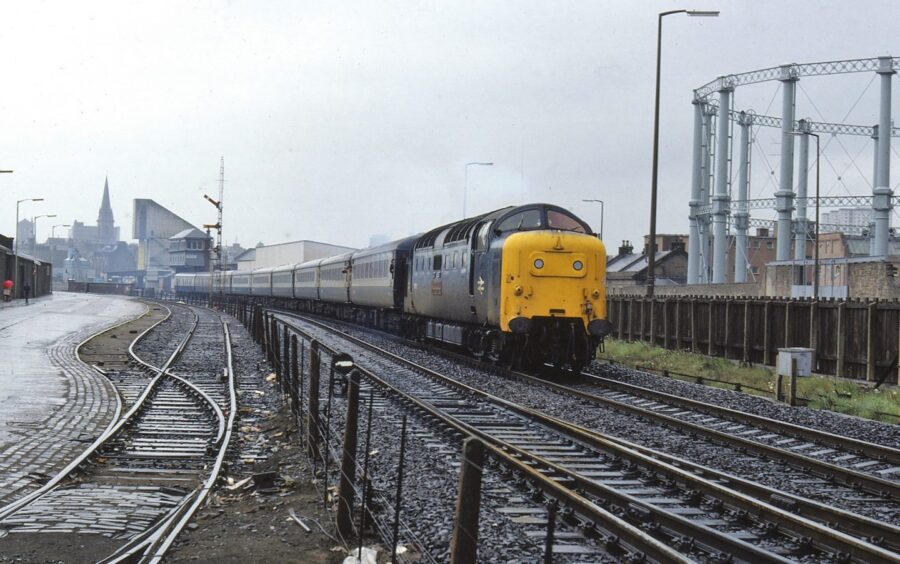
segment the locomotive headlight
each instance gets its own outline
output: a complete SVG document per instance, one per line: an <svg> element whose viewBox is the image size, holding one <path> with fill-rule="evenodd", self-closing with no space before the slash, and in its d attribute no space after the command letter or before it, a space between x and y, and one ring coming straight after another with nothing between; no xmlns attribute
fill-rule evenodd
<svg viewBox="0 0 900 564"><path fill-rule="evenodd" d="M536 269L542 269L544 265L544 260L540 258L536 258L538 259L535 259L533 264Z"/></svg>
<svg viewBox="0 0 900 564"><path fill-rule="evenodd" d="M591 294L594 299L599 299L600 295L600 293L599 289L594 289Z"/></svg>
<svg viewBox="0 0 900 564"><path fill-rule="evenodd" d="M582 270L584 266L582 261L578 260L577 260L573 262L573 266L574 270L578 271Z"/></svg>

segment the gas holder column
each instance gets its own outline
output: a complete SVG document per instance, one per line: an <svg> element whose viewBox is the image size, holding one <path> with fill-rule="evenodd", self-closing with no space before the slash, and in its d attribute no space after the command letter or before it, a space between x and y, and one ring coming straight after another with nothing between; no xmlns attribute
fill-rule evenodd
<svg viewBox="0 0 900 564"><path fill-rule="evenodd" d="M752 123L752 116L741 111L738 118L740 129L738 160L738 201L735 207L734 219L736 234L735 247L734 280L736 284L746 282L748 233L749 225L749 205L747 201L749 192L749 130Z"/></svg>
<svg viewBox="0 0 900 564"><path fill-rule="evenodd" d="M798 161L797 204L796 208L794 260L801 261L806 259L806 244L809 232L809 221L807 217L807 205L809 158L809 135L803 135L799 137L800 147ZM798 132L809 133L809 123L805 120L798 120ZM801 268L799 284L805 284L805 269Z"/></svg>
<svg viewBox="0 0 900 564"><path fill-rule="evenodd" d="M888 257L888 250L890 219L893 193L890 187L890 168L891 120L891 81L894 73L892 57L879 57L879 68L877 72L881 78L880 110L879 123L879 137L877 145L877 176L873 193L873 212L875 223L875 230L873 256Z"/></svg>
<svg viewBox="0 0 900 564"><path fill-rule="evenodd" d="M700 207L706 211L699 215L700 243L700 251L698 259L700 274L698 283L705 284L709 283L709 248L710 222L711 216L709 212L710 206L710 174L711 158L710 149L713 117L715 113L715 108L708 104L702 104L701 166L700 199Z"/></svg>
<svg viewBox="0 0 900 564"><path fill-rule="evenodd" d="M692 166L691 197L689 204L689 217L690 225L687 282L689 284L698 284L700 280L700 219L697 214L701 203L702 161L702 149L703 119L702 114L705 108L703 102L695 99L693 103L694 109L694 120Z"/></svg>
<svg viewBox="0 0 900 564"><path fill-rule="evenodd" d="M728 193L728 159L731 92L733 88L728 81L723 78L723 86L719 93L719 108L716 159L715 192L713 199L714 244L713 261L713 284L726 283L727 218L730 212L730 199Z"/></svg>
<svg viewBox="0 0 900 564"><path fill-rule="evenodd" d="M782 131L779 189L776 193L777 221L776 261L790 261L791 255L793 197L794 199L793 182L794 146L793 126L795 105L794 106L796 75L793 65L785 65L781 67L781 80L783 87Z"/></svg>

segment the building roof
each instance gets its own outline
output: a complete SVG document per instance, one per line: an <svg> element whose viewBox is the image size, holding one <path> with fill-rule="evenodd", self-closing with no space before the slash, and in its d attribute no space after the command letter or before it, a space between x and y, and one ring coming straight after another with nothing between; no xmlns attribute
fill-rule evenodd
<svg viewBox="0 0 900 564"><path fill-rule="evenodd" d="M170 240L187 239L208 239L207 235L202 231L196 228L190 228L179 232L169 238Z"/></svg>
<svg viewBox="0 0 900 564"><path fill-rule="evenodd" d="M236 256L233 260L237 262L242 261L251 261L255 260L256 252L256 248L252 248L244 251Z"/></svg>
<svg viewBox="0 0 900 564"><path fill-rule="evenodd" d="M607 272L638 272L648 267L648 257L645 255L627 254L615 257L607 263ZM655 259L657 264L672 254L677 252L681 249L676 249L668 251L657 251Z"/></svg>

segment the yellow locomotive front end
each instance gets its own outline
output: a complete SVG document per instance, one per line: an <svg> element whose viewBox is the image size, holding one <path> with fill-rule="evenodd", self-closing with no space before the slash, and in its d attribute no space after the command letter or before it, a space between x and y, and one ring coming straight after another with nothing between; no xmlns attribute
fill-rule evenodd
<svg viewBox="0 0 900 564"><path fill-rule="evenodd" d="M510 234L504 241L501 262L499 327L504 332L526 337L524 354L532 362L580 369L594 357L594 350L602 338L611 331L611 325L606 318L606 300L605 281L606 257L604 244L592 235L562 231L536 230Z"/></svg>

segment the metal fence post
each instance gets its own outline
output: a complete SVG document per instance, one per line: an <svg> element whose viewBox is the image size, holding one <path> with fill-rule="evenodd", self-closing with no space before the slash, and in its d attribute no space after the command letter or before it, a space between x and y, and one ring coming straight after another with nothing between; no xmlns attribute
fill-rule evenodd
<svg viewBox="0 0 900 564"><path fill-rule="evenodd" d="M399 525L401 508L403 477L407 436L407 416L405 413L402 420L401 437L396 494L395 498L394 517L392 532L391 562L396 562L396 555L399 542Z"/></svg>
<svg viewBox="0 0 900 564"><path fill-rule="evenodd" d="M876 377L876 331L877 301L872 301L867 305L866 330L866 380L870 382L875 381Z"/></svg>
<svg viewBox="0 0 900 564"><path fill-rule="evenodd" d="M480 440L470 436L463 445L454 527L452 535L450 560L451 564L467 564L476 562L480 507L482 473L484 458L484 449Z"/></svg>
<svg viewBox="0 0 900 564"><path fill-rule="evenodd" d="M291 381L289 393L291 405L291 410L294 415L298 415L299 411L298 399L297 394L299 370L298 361L298 342L297 335L293 334L291 337L291 361L290 365Z"/></svg>
<svg viewBox="0 0 900 564"><path fill-rule="evenodd" d="M353 532L352 515L355 495L357 446L358 442L359 390L359 371L353 368L349 375L347 410L345 421L345 428L338 494L339 500L337 510L337 531L344 538L350 537Z"/></svg>
<svg viewBox="0 0 900 564"><path fill-rule="evenodd" d="M291 379L293 372L290 361L290 337L287 324L283 324L282 327L283 331L282 340L282 367L281 382L282 392L289 395L289 391L292 384Z"/></svg>
<svg viewBox="0 0 900 564"><path fill-rule="evenodd" d="M309 454L316 461L320 456L320 450L322 437L321 432L319 408L319 397L320 361L319 346L318 341L312 340L310 347L310 364L309 387L309 394L307 418L307 446Z"/></svg>
<svg viewBox="0 0 900 564"><path fill-rule="evenodd" d="M374 391L370 389L369 392L367 416L366 435L364 450L364 460L362 477L363 483L359 530L359 554L362 554L363 537L366 526L366 514L368 506L369 488L369 462L371 441L373 410Z"/></svg>

